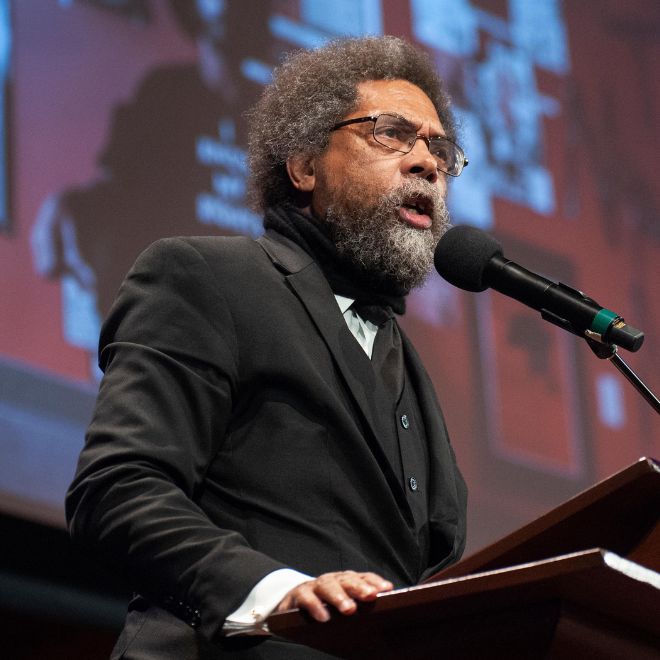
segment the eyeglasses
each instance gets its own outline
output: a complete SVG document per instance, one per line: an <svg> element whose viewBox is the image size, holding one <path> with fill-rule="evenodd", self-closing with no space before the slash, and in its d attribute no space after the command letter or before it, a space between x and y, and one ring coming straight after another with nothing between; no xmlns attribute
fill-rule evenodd
<svg viewBox="0 0 660 660"><path fill-rule="evenodd" d="M464 167L468 165L468 159L461 148L451 140L444 136L429 137L419 135L414 125L404 118L393 114L384 113L379 115L354 118L342 121L334 125L331 132L345 126L357 123L374 122L373 131L374 141L388 148L401 153L409 153L418 139L424 140L435 159L439 170L451 176L456 177L460 175Z"/></svg>

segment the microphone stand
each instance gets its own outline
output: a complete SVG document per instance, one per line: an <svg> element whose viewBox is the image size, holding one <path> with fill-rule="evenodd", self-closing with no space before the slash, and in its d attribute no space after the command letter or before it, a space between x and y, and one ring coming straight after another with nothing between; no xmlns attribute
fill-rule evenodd
<svg viewBox="0 0 660 660"><path fill-rule="evenodd" d="M616 345L612 344L602 343L589 337L585 337L586 342L597 357L601 359L606 359L610 361L636 389L653 408L656 412L660 414L660 401L628 365L618 354Z"/></svg>

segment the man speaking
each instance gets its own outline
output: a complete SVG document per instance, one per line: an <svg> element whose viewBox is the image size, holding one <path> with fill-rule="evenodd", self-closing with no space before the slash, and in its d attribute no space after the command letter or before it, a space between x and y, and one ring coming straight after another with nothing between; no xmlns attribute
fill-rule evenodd
<svg viewBox="0 0 660 660"><path fill-rule="evenodd" d="M164 239L143 252L126 279L101 333L100 364L105 374L76 475L67 498L67 515L73 537L126 575L136 592L113 657L149 659L266 658L322 658L330 656L265 635L263 621L271 612L299 606L319 621L355 612L359 601L373 600L379 592L416 583L459 557L465 544L466 489L456 464L433 388L416 352L397 324L409 291L423 282L432 267L434 248L449 221L445 205L447 176L458 176L467 160L455 140L455 126L442 85L427 57L400 39L386 37L338 41L319 50L295 54L280 67L251 115L250 158L253 195L264 214L265 235L259 239L215 237Z"/></svg>

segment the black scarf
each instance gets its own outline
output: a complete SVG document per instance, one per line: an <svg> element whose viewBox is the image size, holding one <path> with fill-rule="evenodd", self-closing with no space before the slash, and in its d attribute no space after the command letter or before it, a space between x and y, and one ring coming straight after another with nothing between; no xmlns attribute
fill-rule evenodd
<svg viewBox="0 0 660 660"><path fill-rule="evenodd" d="M295 243L311 256L320 267L335 294L352 298L356 301L355 307L364 309L370 307L389 308L398 314L405 313L405 297L409 292L382 273L372 273L355 264L348 256L340 254L331 238L327 225L316 217L304 214L293 206L287 205L266 209L264 221L264 229L272 229Z"/></svg>

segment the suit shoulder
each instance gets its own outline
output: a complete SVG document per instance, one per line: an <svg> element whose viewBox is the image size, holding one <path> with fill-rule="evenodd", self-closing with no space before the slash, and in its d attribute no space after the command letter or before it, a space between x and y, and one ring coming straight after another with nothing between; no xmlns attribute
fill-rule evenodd
<svg viewBox="0 0 660 660"><path fill-rule="evenodd" d="M171 237L159 239L147 247L138 258L138 262L152 264L163 263L171 267L177 264L187 265L192 261L203 261L215 268L222 264L244 264L246 260L253 261L264 253L252 238L241 236L226 237L220 236L196 236L194 237Z"/></svg>
<svg viewBox="0 0 660 660"><path fill-rule="evenodd" d="M146 248L145 252L153 250L160 251L170 251L185 250L189 248L205 253L208 252L221 253L225 252L229 254L237 252L248 252L258 247L255 240L245 236L178 236L174 237L167 237L156 240Z"/></svg>
<svg viewBox="0 0 660 660"><path fill-rule="evenodd" d="M263 252L254 239L246 236L200 236L198 237L184 237L179 239L187 244L201 254L215 255L222 256L229 258L244 257Z"/></svg>

